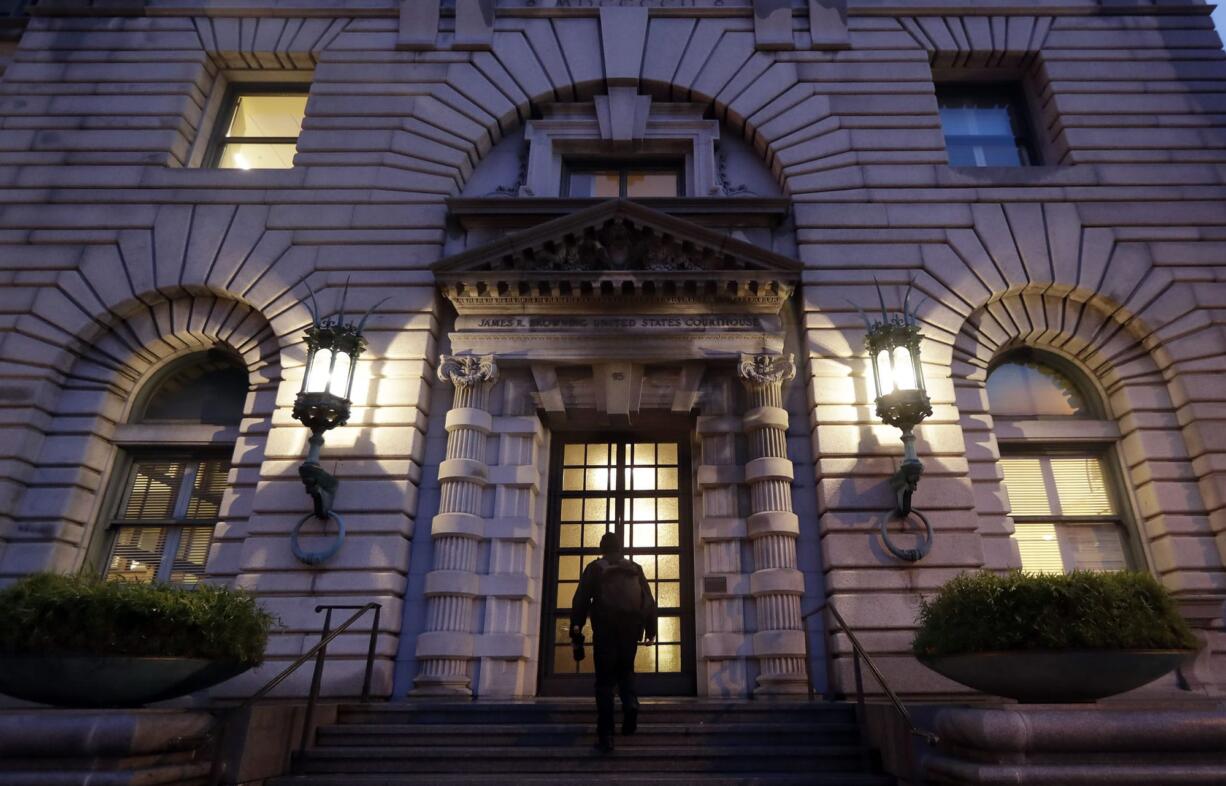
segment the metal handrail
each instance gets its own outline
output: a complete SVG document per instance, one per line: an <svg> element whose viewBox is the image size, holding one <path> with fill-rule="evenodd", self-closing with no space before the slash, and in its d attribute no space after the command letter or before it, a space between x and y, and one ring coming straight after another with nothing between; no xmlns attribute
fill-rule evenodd
<svg viewBox="0 0 1226 786"><path fill-rule="evenodd" d="M939 737L935 733L919 728L903 703L888 683L885 677L832 602L829 601L802 615L802 621L825 610L829 610L840 628L847 636L853 648L853 671L859 712L862 724L864 716L865 695L860 661L863 659L912 735L923 738L930 746L939 743ZM813 691L812 678L810 673L810 693ZM806 656L806 666L810 659Z"/></svg>
<svg viewBox="0 0 1226 786"><path fill-rule="evenodd" d="M326 612L320 640L269 681L259 690L234 707L226 709L219 717L210 732L216 735L217 746L211 768L210 783L214 786L219 783L224 773L221 763L221 753L220 746L226 727L231 720L253 704L266 696L288 678L295 671L314 657L315 665L303 723L303 728L298 749L299 755L307 748L321 685L327 646L356 623L368 611L374 611L367 654L361 699L362 703L369 702L373 671L373 666L381 613L381 603L370 602L363 605L347 605L323 604L315 607L315 613ZM334 629L330 627L333 610L355 610L354 614Z"/></svg>

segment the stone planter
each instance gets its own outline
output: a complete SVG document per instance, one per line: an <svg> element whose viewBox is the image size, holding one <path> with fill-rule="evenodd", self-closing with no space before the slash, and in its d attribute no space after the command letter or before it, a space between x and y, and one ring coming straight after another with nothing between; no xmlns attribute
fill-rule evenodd
<svg viewBox="0 0 1226 786"><path fill-rule="evenodd" d="M78 708L133 707L173 698L206 688L236 676L250 668L249 664L178 657L77 656L26 657L0 657L0 693L32 702Z"/></svg>
<svg viewBox="0 0 1226 786"><path fill-rule="evenodd" d="M919 658L921 663L945 677L982 692L1014 699L1026 703L1059 703L1092 701L1138 688L1170 672L1193 653L1185 650L1085 650L988 652Z"/></svg>

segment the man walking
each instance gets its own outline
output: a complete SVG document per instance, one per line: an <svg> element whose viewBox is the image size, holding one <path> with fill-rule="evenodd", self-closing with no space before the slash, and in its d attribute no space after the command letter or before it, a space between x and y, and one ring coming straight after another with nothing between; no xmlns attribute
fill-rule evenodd
<svg viewBox="0 0 1226 786"><path fill-rule="evenodd" d="M582 628L590 615L594 633L595 689L597 716L598 749L607 752L613 751L614 709L613 694L615 685L621 697L623 713L623 734L630 735L636 731L639 706L634 683L634 660L639 639L650 643L657 635L656 604L642 569L638 564L624 557L619 536L609 531L602 538L599 545L602 556L585 567L573 600L570 633L577 662L584 657Z"/></svg>

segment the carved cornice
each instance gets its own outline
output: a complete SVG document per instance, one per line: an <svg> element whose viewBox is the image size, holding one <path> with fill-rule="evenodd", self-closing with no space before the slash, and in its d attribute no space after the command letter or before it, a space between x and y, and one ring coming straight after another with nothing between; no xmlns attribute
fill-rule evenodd
<svg viewBox="0 0 1226 786"><path fill-rule="evenodd" d="M493 355L441 355L438 370L439 381L452 384L457 387L465 387L497 381L498 369Z"/></svg>
<svg viewBox="0 0 1226 786"><path fill-rule="evenodd" d="M792 380L796 374L796 368L793 354L789 353L785 355L760 354L754 355L742 355L738 367L738 374L747 385L765 385L780 384Z"/></svg>
<svg viewBox="0 0 1226 786"><path fill-rule="evenodd" d="M574 213L507 236L484 246L460 253L431 266L440 279L479 273L543 273L575 270L569 263L577 262L583 271L755 271L795 279L803 267L798 261L716 231L628 200L610 199Z"/></svg>
<svg viewBox="0 0 1226 786"><path fill-rule="evenodd" d="M636 310L640 313L662 313L679 307L693 309L687 313L777 313L793 290L802 268L799 262L719 232L627 200L609 200L576 213L504 237L485 246L458 254L432 266L443 292L461 314L565 312L569 309Z"/></svg>

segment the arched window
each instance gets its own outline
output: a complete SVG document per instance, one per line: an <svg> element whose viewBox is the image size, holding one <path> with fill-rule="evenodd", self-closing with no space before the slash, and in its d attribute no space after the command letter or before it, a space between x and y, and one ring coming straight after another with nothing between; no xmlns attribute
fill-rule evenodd
<svg viewBox="0 0 1226 786"><path fill-rule="evenodd" d="M1059 359L1024 350L1007 354L990 369L987 381L989 404L1001 453L1000 462L1012 514L1023 570L1057 574L1074 570L1121 570L1136 564L1126 524L1124 497L1115 479L1112 444L1119 438L1118 426L1106 419L1102 403L1089 386L1079 380L1075 371Z"/></svg>
<svg viewBox="0 0 1226 786"><path fill-rule="evenodd" d="M129 423L119 431L125 459L120 470L124 480L109 514L109 537L104 570L107 578L192 584L202 579L226 484L231 456L248 389L248 374L239 358L226 350L210 350L173 363L152 378L135 401Z"/></svg>

